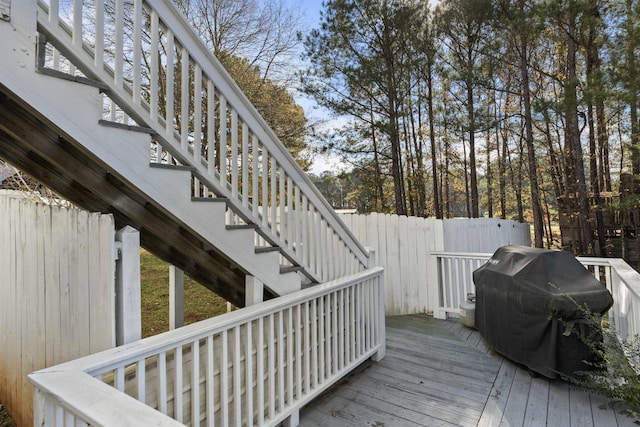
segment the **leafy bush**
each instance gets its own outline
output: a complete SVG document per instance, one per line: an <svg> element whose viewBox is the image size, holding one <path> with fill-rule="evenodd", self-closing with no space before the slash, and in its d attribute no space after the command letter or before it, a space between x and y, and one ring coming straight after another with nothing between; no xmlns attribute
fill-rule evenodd
<svg viewBox="0 0 640 427"><path fill-rule="evenodd" d="M602 318L585 307L581 307L585 320L590 327L591 333L580 338L596 356L597 362L591 363L593 370L576 372L571 375L562 375L564 379L577 386L578 388L604 396L610 399L608 406L615 408L622 408L621 412L635 419L635 424L640 424L640 376L637 370L640 359L640 337L636 336L632 339L622 343L618 340L614 326L606 316ZM629 361L634 361L635 367Z"/></svg>

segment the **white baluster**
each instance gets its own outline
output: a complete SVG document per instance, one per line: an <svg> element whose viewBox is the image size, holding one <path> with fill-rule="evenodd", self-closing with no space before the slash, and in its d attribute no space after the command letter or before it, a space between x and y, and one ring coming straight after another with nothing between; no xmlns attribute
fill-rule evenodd
<svg viewBox="0 0 640 427"><path fill-rule="evenodd" d="M258 325L256 352L256 366L257 390L256 394L257 418L257 425L262 426L264 422L265 405L264 384L264 380L266 375L264 363L265 356L264 339L264 317L260 317L257 321Z"/></svg>
<svg viewBox="0 0 640 427"><path fill-rule="evenodd" d="M233 328L234 347L233 356L234 354L233 368L233 387L234 393L233 397L234 403L234 409L235 423L237 427L241 427L242 423L242 411L241 404L242 398L241 375L241 342L240 325Z"/></svg>
<svg viewBox="0 0 640 427"><path fill-rule="evenodd" d="M133 103L136 105L140 105L141 101L142 87L141 83L142 75L141 71L142 55L142 28L143 24L142 4L142 0L138 0L133 3L134 10L133 13L133 59L132 57L133 65L133 84L132 91Z"/></svg>
<svg viewBox="0 0 640 427"><path fill-rule="evenodd" d="M175 347L174 354L174 375L175 373L174 382L174 414L173 418L180 422L183 422L183 356L182 345Z"/></svg>
<svg viewBox="0 0 640 427"><path fill-rule="evenodd" d="M228 336L226 328L220 335L221 347L220 379L221 401L221 426L229 426L229 389L228 366L229 362L228 357L229 353L228 344Z"/></svg>
<svg viewBox="0 0 640 427"><path fill-rule="evenodd" d="M159 19L156 11L151 9L150 16L151 20L150 29L150 77L150 104L149 109L151 121L155 124L158 118L159 102L158 104L159 86L159 23Z"/></svg>
<svg viewBox="0 0 640 427"><path fill-rule="evenodd" d="M202 72L200 67L196 62L194 65L194 96L193 103L194 107L193 122L193 138L194 162L196 167L201 167L202 147ZM199 191L196 194L197 197L199 195Z"/></svg>
<svg viewBox="0 0 640 427"><path fill-rule="evenodd" d="M123 87L124 45L123 47L124 25L124 1L117 1L116 3L114 21L115 28L114 59L114 84L119 92Z"/></svg>
<svg viewBox="0 0 640 427"><path fill-rule="evenodd" d="M190 66L189 54L185 46L182 46L181 51L180 64L181 62L181 83L180 88L181 92L180 109L180 113L181 121L180 125L181 129L180 134L180 146L184 153L186 152L188 143L190 111L190 87L189 64Z"/></svg>
<svg viewBox="0 0 640 427"><path fill-rule="evenodd" d="M216 151L215 132L215 88L212 81L209 77L207 80L207 166L209 175L213 177L215 173L215 155Z"/></svg>
<svg viewBox="0 0 640 427"><path fill-rule="evenodd" d="M243 121L242 126L242 155L241 159L242 171L242 205L245 209L248 208L249 198L249 190L250 186L249 177L249 168L250 164L249 153L249 129L247 123Z"/></svg>
<svg viewBox="0 0 640 427"><path fill-rule="evenodd" d="M166 415L167 413L167 375L166 356L166 352L162 351L158 356L158 410Z"/></svg>
<svg viewBox="0 0 640 427"><path fill-rule="evenodd" d="M98 71L98 72L102 72L104 67L104 16L105 12L104 7L104 0L95 0L95 24L94 31L95 41L94 64Z"/></svg>
<svg viewBox="0 0 640 427"><path fill-rule="evenodd" d="M231 117L231 151L230 155L231 169L231 195L234 201L238 198L239 179L238 164L238 116L235 108L232 108L230 113Z"/></svg>
<svg viewBox="0 0 640 427"><path fill-rule="evenodd" d="M214 345L214 336L210 334L207 338L207 348L206 352L207 356L206 361L206 403L207 425L209 427L214 427L215 421L215 390Z"/></svg>
<svg viewBox="0 0 640 427"><path fill-rule="evenodd" d="M246 372L245 376L246 402L246 423L248 427L254 426L253 411L253 394L254 390L253 383L253 340L252 336L253 324L250 320L246 325L245 332L246 337L245 344L245 366ZM260 377L258 377L258 381L261 381Z"/></svg>
<svg viewBox="0 0 640 427"><path fill-rule="evenodd" d="M220 93L219 100L219 138L220 150L218 154L219 158L219 177L222 188L226 189L227 177L227 158L228 154L227 149L227 102L225 97Z"/></svg>
<svg viewBox="0 0 640 427"><path fill-rule="evenodd" d="M200 345L199 340L195 340L191 345L192 360L191 367L191 415L192 425L200 425Z"/></svg>
<svg viewBox="0 0 640 427"><path fill-rule="evenodd" d="M146 404L146 368L145 359L143 358L138 360L136 368L137 390L137 399L142 402Z"/></svg>

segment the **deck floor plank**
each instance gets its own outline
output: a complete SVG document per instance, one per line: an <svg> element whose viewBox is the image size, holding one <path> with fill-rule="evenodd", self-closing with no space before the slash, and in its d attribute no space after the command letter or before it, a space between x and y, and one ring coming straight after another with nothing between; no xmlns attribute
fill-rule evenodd
<svg viewBox="0 0 640 427"><path fill-rule="evenodd" d="M503 361L503 362L493 384L483 412L478 422L478 426L488 427L492 427L500 424L506 405L513 381L515 376L516 368L513 364Z"/></svg>
<svg viewBox="0 0 640 427"><path fill-rule="evenodd" d="M531 377L525 369L518 367L516 370L514 378L509 392L502 420L500 424L502 426L516 426L523 425L525 412L528 404L529 390L531 386Z"/></svg>
<svg viewBox="0 0 640 427"><path fill-rule="evenodd" d="M572 427L589 427L593 426L593 416L592 414L589 393L575 388L576 387L570 387L570 405L571 423Z"/></svg>
<svg viewBox="0 0 640 427"><path fill-rule="evenodd" d="M300 411L300 427L407 426L502 426L515 427L524 426L583 427L633 426L633 421L609 408L602 411L599 406L608 402L605 398L575 389L561 380L550 380L543 377L531 378L527 369L504 358L491 349L477 331L470 331L454 320L443 321L424 315L386 317L387 349L386 357L378 363L368 362L339 382Z"/></svg>
<svg viewBox="0 0 640 427"><path fill-rule="evenodd" d="M532 379L528 393L529 393L524 419L523 425L529 427L533 427L547 424L547 419L549 396L549 379L538 377Z"/></svg>
<svg viewBox="0 0 640 427"><path fill-rule="evenodd" d="M547 420L560 427L571 427L571 421L569 407L569 387L568 383L560 381L551 381L549 385L549 403L547 413Z"/></svg>

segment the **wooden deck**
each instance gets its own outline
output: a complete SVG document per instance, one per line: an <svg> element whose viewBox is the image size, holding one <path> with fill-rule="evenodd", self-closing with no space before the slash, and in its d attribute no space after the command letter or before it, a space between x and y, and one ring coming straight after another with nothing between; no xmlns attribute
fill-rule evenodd
<svg viewBox="0 0 640 427"><path fill-rule="evenodd" d="M440 321L424 315L387 317L387 356L379 363L368 362L303 409L300 414L300 426L350 427L355 426L517 426L633 426L632 420L610 409L600 409L606 398L575 389L562 381L530 376L527 370L510 362L488 348L478 332L464 328L456 320Z"/></svg>

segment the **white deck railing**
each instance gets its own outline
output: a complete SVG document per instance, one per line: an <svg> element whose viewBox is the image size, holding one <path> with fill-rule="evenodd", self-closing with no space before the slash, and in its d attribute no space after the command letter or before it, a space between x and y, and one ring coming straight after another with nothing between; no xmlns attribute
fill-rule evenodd
<svg viewBox="0 0 640 427"><path fill-rule="evenodd" d="M630 340L640 334L640 274L621 259L581 257L577 259L599 279L612 294L614 301L612 312L617 335L621 342ZM467 293L475 293L472 275L473 271L490 259L493 254L463 253L432 253L436 260L437 270L437 282L433 286L437 287L438 298L440 302L438 308L434 310L434 316L440 318L446 318L448 314L459 315L459 307Z"/></svg>
<svg viewBox="0 0 640 427"><path fill-rule="evenodd" d="M288 419L295 425L298 409L369 357L384 358L385 346L383 270L378 267L354 275L152 337L34 373L29 377L35 388L34 415L35 425L60 426L99 425L186 425L250 426L275 425Z"/></svg>
<svg viewBox="0 0 640 427"><path fill-rule="evenodd" d="M259 237L271 245L278 246L284 258L292 264L304 267L304 272L312 281L323 282L364 270L368 264L367 253L353 236L300 167L221 65L191 28L171 1L125 0L39 0L38 28L54 51L47 60L44 48L40 58L49 67L59 70L62 63L67 63L67 73L79 73L100 83L112 103L106 107L106 120L150 128L154 142L150 148L150 159L156 162L187 165L194 169L192 196L197 197L225 197L238 223L256 224Z"/></svg>

